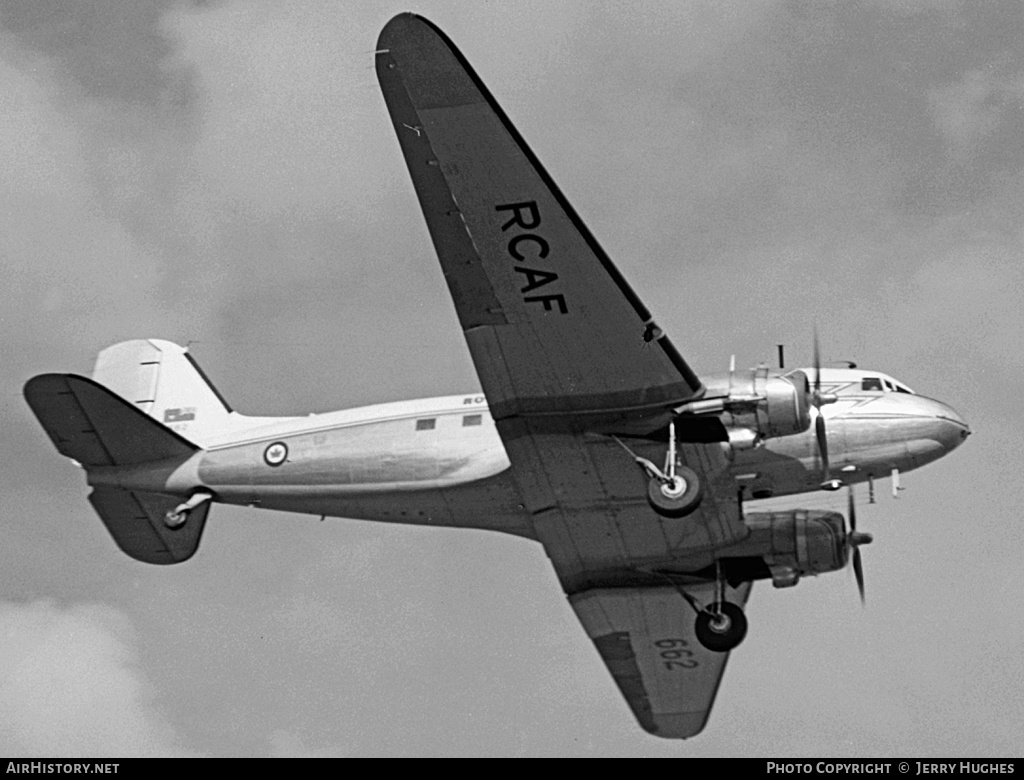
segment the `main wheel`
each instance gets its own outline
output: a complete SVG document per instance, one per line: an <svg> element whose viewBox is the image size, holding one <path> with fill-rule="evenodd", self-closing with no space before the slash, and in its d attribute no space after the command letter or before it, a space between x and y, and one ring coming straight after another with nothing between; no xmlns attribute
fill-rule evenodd
<svg viewBox="0 0 1024 780"><path fill-rule="evenodd" d="M728 652L740 644L746 636L748 624L744 612L740 607L730 602L715 603L706 611L698 614L695 625L695 632L699 641L706 649L716 652Z"/></svg>
<svg viewBox="0 0 1024 780"><path fill-rule="evenodd" d="M665 517L678 518L688 515L697 509L703 496L703 486L696 473L685 466L678 466L672 482L666 483L655 477L650 480L647 493L648 500L654 511Z"/></svg>

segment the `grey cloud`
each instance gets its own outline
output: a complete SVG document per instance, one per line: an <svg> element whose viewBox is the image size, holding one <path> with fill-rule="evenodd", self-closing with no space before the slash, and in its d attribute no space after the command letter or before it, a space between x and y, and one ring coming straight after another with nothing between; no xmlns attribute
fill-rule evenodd
<svg viewBox="0 0 1024 780"><path fill-rule="evenodd" d="M88 207L119 223L165 270L158 292L174 304L178 293L174 280L193 276L190 260L196 253L189 233L174 217L174 205L190 169L190 149L197 131L199 95L194 70L175 57L176 41L163 24L168 11L185 9L182 3L159 0L126 3L110 0L71 2L64 0L7 0L0 8L0 26L7 35L3 54L10 65L29 75L46 92L51 105L65 117L67 129L74 133L78 156L84 175L78 183Z"/></svg>
<svg viewBox="0 0 1024 780"><path fill-rule="evenodd" d="M174 46L161 27L161 19L167 11L182 6L175 0L137 0L127 3L116 0L5 0L0 9L0 25L15 36L23 44L59 62L63 76L92 98L129 104L139 104L159 109L172 106L179 108L194 101L189 81L180 70L168 66Z"/></svg>
<svg viewBox="0 0 1024 780"><path fill-rule="evenodd" d="M959 164L965 164L978 153L983 153L982 146L1005 124L1016 125L1007 129L1006 135L1019 137L1024 121L1024 71L1008 74L1000 73L999 65L994 63L987 68L969 70L958 81L929 90L928 97L935 122L947 143L952 159Z"/></svg>
<svg viewBox="0 0 1024 780"><path fill-rule="evenodd" d="M60 607L49 601L22 604L0 603L0 633L5 638L0 647L0 749L9 755L60 757L124 756L177 756L196 755L181 746L165 719L153 705L152 692L136 656L136 641L127 617L113 608L97 605Z"/></svg>

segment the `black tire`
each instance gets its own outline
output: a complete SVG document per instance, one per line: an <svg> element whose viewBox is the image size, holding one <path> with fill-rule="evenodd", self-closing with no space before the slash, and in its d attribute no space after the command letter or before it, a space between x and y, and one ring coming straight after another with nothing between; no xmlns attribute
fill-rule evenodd
<svg viewBox="0 0 1024 780"><path fill-rule="evenodd" d="M678 518L689 515L699 507L703 496L703 485L696 472L684 466L679 466L676 470L676 476L682 488L667 485L657 478L652 478L649 483L647 494L648 501L655 512L665 517Z"/></svg>
<svg viewBox="0 0 1024 780"><path fill-rule="evenodd" d="M695 632L698 639L705 648L714 652L728 652L740 644L746 636L748 625L744 612L740 607L730 602L723 602L712 605L708 611L699 613L695 623ZM718 625L713 613L720 612L722 625Z"/></svg>
<svg viewBox="0 0 1024 780"><path fill-rule="evenodd" d="M164 514L163 523L166 528L171 531L178 531L186 526L189 514L188 510L179 513L172 510Z"/></svg>

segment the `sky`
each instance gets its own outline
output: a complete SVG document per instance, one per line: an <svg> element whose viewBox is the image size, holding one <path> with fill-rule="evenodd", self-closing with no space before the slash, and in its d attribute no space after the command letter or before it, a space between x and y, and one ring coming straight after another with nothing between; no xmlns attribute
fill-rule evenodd
<svg viewBox="0 0 1024 780"><path fill-rule="evenodd" d="M1024 5L1008 1L885 0L852 2L444 2L0 0L0 380L5 459L0 474L0 754L32 756L1001 756L1019 755L1024 723L1024 588L1018 391L1024 382ZM472 392L479 387L375 78L372 53L381 26L404 9L427 15L463 52L688 362L700 373L774 360L776 343L786 343L789 365L808 364L815 325L825 360L853 359L954 406L975 433L951 457L905 476L898 501L880 483L876 505L859 502L858 525L876 538L863 552L868 602L861 608L850 572L833 573L782 591L757 582L748 607L750 634L731 658L706 732L687 742L662 741L640 730L571 610L538 544L483 531L418 528L215 506L197 556L180 566L152 567L121 555L91 509L82 473L57 454L20 395L25 380L47 370L88 374L100 348L142 336L185 343L232 406L244 414L304 414L394 400ZM820 494L789 499L789 506L843 508L845 497Z"/></svg>

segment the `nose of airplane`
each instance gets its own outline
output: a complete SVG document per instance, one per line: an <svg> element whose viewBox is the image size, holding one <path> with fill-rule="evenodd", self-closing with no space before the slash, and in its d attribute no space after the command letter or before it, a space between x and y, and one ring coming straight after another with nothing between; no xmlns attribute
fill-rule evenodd
<svg viewBox="0 0 1024 780"><path fill-rule="evenodd" d="M936 417L939 422L939 437L942 444L946 447L947 451L954 449L965 441L971 432L968 424L958 413L949 406L940 402L934 402L936 407Z"/></svg>

